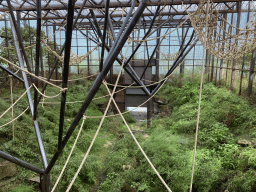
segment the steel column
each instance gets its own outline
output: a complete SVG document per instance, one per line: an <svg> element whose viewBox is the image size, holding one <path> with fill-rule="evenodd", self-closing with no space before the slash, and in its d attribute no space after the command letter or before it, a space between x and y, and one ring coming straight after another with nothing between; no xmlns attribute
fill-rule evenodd
<svg viewBox="0 0 256 192"><path fill-rule="evenodd" d="M62 75L62 88L67 88L68 79L69 71L70 54L71 50L72 35L73 25L74 10L75 2L74 0L69 0L68 3L67 25L66 32L65 45L64 64ZM59 152L62 148L62 140L64 121L65 112L66 96L67 91L63 91L65 92L62 92L61 101L60 116L59 127L58 146L58 150Z"/></svg>

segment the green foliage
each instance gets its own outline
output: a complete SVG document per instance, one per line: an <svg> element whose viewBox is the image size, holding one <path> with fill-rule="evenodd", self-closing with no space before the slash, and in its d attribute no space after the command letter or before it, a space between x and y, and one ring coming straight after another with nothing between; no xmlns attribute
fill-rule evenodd
<svg viewBox="0 0 256 192"><path fill-rule="evenodd" d="M241 147L236 144L238 139L243 136L256 140L256 109L247 102L223 88L218 88L211 84L204 83L202 97L198 138L193 186L193 191L256 191L255 148L251 147ZM173 109L169 116L154 119L150 129L145 128L146 124L139 124L140 128L146 131L148 135L136 132L135 135L141 146L159 173L174 192L189 191L192 164L194 139L197 115L199 87L198 79L194 80L186 78L178 86L168 83L157 96ZM98 191L105 192L109 191L150 192L166 191L165 188L135 143L133 139L124 127L121 118L119 116L112 118L106 118L100 132L78 177L71 191ZM0 138L4 143L3 147L14 155L35 165L41 167L40 156L32 122L29 111L15 122L15 140L12 140L12 125L0 129ZM86 118L79 140L73 154L56 191L65 191L84 156L99 124L101 118ZM50 159L56 151L58 135L59 111L59 105L44 104L38 107L38 117L48 159ZM67 101L83 101L86 97L92 83L80 80L79 84L73 82L69 88L67 94ZM78 133L76 128L73 134L51 173L52 183L55 183ZM102 110L106 105L108 99L103 98L92 101L84 115L88 116L102 116ZM64 130L68 129L82 103L66 104ZM23 111L27 104L26 97L15 106L15 116ZM10 106L10 100L5 100L0 97L1 113ZM31 175L30 171L23 174L20 168L19 173L22 177L17 183L22 182ZM106 95L106 89L102 86L95 97ZM124 117L130 124L135 122L128 112ZM33 191L33 187L22 184L18 186L28 191ZM59 92L49 87L46 94L54 95ZM1 122L5 123L11 120L9 112ZM16 100L23 91L17 91L14 96ZM59 97L55 99L45 101L59 101ZM139 125L130 125L133 129ZM17 191L18 187L11 189ZM109 147L104 145L110 143Z"/></svg>
<svg viewBox="0 0 256 192"><path fill-rule="evenodd" d="M29 185L22 184L18 185L18 186L11 189L11 192L34 192L33 186Z"/></svg>

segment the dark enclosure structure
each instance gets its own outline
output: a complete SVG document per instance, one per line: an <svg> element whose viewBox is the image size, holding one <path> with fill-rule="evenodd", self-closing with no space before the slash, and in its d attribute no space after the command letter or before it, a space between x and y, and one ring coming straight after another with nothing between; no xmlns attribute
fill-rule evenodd
<svg viewBox="0 0 256 192"><path fill-rule="evenodd" d="M42 168L37 167L4 151L0 151L0 157L39 174L41 181L41 190L45 192L51 191L50 186L50 173L70 138L101 85L107 83L112 90L118 92L113 96L122 113L128 107L148 107L148 121L150 122L152 107L151 99L168 78L188 74L193 76L200 73L202 67L209 81L219 85L228 86L233 91L240 95L245 89L248 97L252 96L255 67L255 26L248 24L254 16L254 5L253 1L229 0L215 0L209 1L189 0L68 0L1 0L0 5L1 47L0 52L0 83L6 80L6 75L10 75L24 85L34 127L42 162ZM60 115L58 131L58 147L53 157L47 159L44 147L44 140L41 135L37 117L41 115L37 110L37 106L44 96L42 95L49 85L60 90L61 100ZM80 74L90 78L94 81L79 110L67 131L63 130L69 79L70 74ZM215 53L220 50L234 53L233 47L237 47L238 51L231 57ZM201 14L209 15L212 10L210 17L204 16L204 26L197 16ZM208 35L201 37L200 27L206 31ZM244 47L240 37L244 38L248 48ZM212 7L203 11L202 7L207 5ZM242 57L236 58L240 52L244 53ZM226 50L224 43L228 44L230 48ZM30 91L33 87L33 96ZM124 87L123 91L118 93Z"/></svg>

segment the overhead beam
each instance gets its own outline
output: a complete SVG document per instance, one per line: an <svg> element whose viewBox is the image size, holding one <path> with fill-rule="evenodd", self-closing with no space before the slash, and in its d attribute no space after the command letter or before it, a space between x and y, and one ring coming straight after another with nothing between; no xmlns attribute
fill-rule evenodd
<svg viewBox="0 0 256 192"><path fill-rule="evenodd" d="M182 3L185 4L199 4L200 1L198 0L194 0L188 1L190 0L184 1L180 1L167 0L163 1L153 2L149 2L148 1L147 6L154 6L163 5L161 6L168 5L182 5ZM42 2L42 10L65 10L67 9L65 5L50 5L50 6L45 3ZM124 2L123 4L119 4L121 3L117 1L118 2L113 2L109 4L109 8L129 7L131 7L131 1ZM28 5L21 7L18 5L14 5L13 8L16 11L36 11L36 7L28 6ZM101 9L105 8L104 3L100 3L102 4L94 5L84 5L83 8L88 9L92 8ZM213 0L214 3L223 3L223 5L225 5L224 2L238 2L242 0L231 0L233 1L227 0ZM80 9L82 5L82 3L78 3L75 5L75 9ZM7 10L9 9L4 7L0 9L0 11L9 11ZM136 7L139 6L139 2L135 4ZM1 5L5 5L6 6L3 2ZM227 8L229 8L228 5Z"/></svg>

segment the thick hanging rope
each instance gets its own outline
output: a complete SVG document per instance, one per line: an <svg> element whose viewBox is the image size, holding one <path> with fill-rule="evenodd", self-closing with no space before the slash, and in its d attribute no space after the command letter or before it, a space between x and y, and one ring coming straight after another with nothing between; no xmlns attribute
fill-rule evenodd
<svg viewBox="0 0 256 192"><path fill-rule="evenodd" d="M52 96L48 96L41 92L33 82L32 84L33 86L39 94L46 98L49 98L50 99L58 97L61 93L62 95L62 92L60 92L56 95ZM67 88L62 88L65 90L67 90Z"/></svg>
<svg viewBox="0 0 256 192"><path fill-rule="evenodd" d="M86 119L86 115L85 117L84 115L83 120L78 133L74 143L67 159L64 166L63 167L61 172L57 180L54 185L54 186L51 191L52 192L54 192L63 174L70 159L74 149L76 145L81 132L85 121Z"/></svg>
<svg viewBox="0 0 256 192"><path fill-rule="evenodd" d="M115 106L118 111L118 112L126 126L129 132L133 138L138 147L150 165L151 167L157 175L158 177L169 192L173 192L171 190L166 183L159 173L154 166L140 145L133 133L122 114L122 112L120 110L113 97L113 96L112 94L110 100L112 100ZM110 95L110 91L106 83L104 82L103 82L109 93Z"/></svg>
<svg viewBox="0 0 256 192"><path fill-rule="evenodd" d="M106 116L111 103L111 99L110 98L106 108L104 112L104 114L99 125L95 134L85 155L76 173L66 191L67 192L69 192L79 173L84 163L87 158L92 147L96 139L101 128L103 123ZM117 79L115 85L113 89L113 92L110 94L113 98L114 92L115 94L116 87L121 76L123 67L124 65L124 59L121 66ZM127 54L130 42L130 40L128 40L128 41L125 54L124 57L125 58Z"/></svg>
<svg viewBox="0 0 256 192"><path fill-rule="evenodd" d="M13 119L9 122L5 124L0 126L0 128L4 127L11 123L12 123L25 113L29 108L29 105L22 113L15 118Z"/></svg>
<svg viewBox="0 0 256 192"><path fill-rule="evenodd" d="M88 76L75 79L69 79L68 82L71 82L81 80L90 78L97 75L99 73L96 73ZM58 82L62 82L62 80L49 79L49 81ZM42 77L40 77L46 80L48 78Z"/></svg>
<svg viewBox="0 0 256 192"><path fill-rule="evenodd" d="M31 76L40 80L50 85L59 89L60 89L61 92L63 92L67 90L67 88L63 88L56 85L46 80L45 79L35 75L36 74L31 73L27 70L23 69L10 61L1 56L0 55L0 59L6 62L16 68L19 69L19 70L24 72Z"/></svg>
<svg viewBox="0 0 256 192"><path fill-rule="evenodd" d="M196 155L197 143L198 133L200 117L201 98L202 93L202 89L204 73L204 61L206 60L202 59L202 66L201 75L200 88L199 97L198 110L197 119L196 128L195 139L194 148L193 159L192 168L191 177L190 188L190 192L192 192L193 178L194 174L195 162ZM206 22L205 31L207 34L208 26L208 14L210 6L209 3L210 0L207 1L206 14ZM203 53L203 59L205 57L205 49ZM204 42L205 45L203 46L207 46L207 42Z"/></svg>
<svg viewBox="0 0 256 192"><path fill-rule="evenodd" d="M69 64L71 65L75 65L80 63L86 59L84 58L86 58L95 50L100 46L100 42L98 45L91 50L85 54L80 56L79 55L75 55L72 51L70 56L70 60ZM47 50L53 53L55 57L56 56L63 64L64 62L64 57L60 55L55 51L50 48L45 41L46 40L42 40L42 42Z"/></svg>
<svg viewBox="0 0 256 192"><path fill-rule="evenodd" d="M208 0L201 0L195 13L188 13L191 23L199 40L202 44L209 52L211 54L220 59L230 60L240 58L249 53L253 51L256 47L256 24L255 26L256 13L252 12L249 20L244 28L235 27L224 18L222 16L215 7L216 7L212 1L208 2ZM207 15L205 11L207 6L209 6L209 10ZM219 20L223 21L225 24L220 26ZM205 31L206 25L208 25L207 31ZM232 29L235 29L236 34L235 35ZM223 27L226 26L227 30Z"/></svg>
<svg viewBox="0 0 256 192"><path fill-rule="evenodd" d="M18 99L4 112L0 115L0 119L14 106L25 94L29 91L32 86L32 84Z"/></svg>

